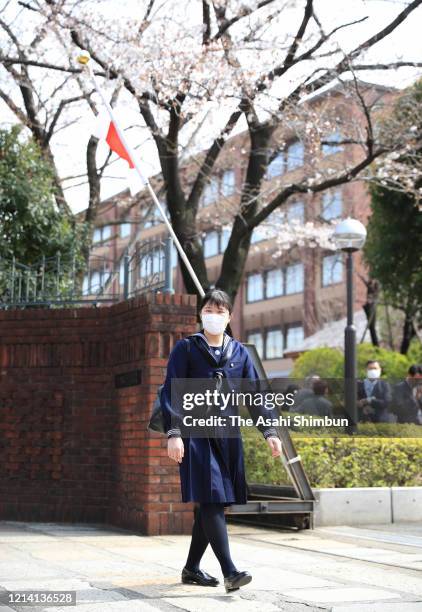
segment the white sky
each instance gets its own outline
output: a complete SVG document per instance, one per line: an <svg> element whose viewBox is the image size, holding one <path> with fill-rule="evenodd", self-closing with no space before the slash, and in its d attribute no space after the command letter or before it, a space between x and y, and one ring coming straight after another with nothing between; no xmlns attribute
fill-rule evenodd
<svg viewBox="0 0 422 612"><path fill-rule="evenodd" d="M408 3L396 0L315 0L317 13L326 30L330 29L330 25L336 25L368 15L369 19L365 22L346 30L341 30L337 40L345 52L351 49L388 23ZM83 116L73 125L57 134L52 141L53 151L61 177L85 173L86 147L89 139L92 117L87 105ZM420 28L422 21L422 7L419 7L392 35L374 47L366 57L365 61L386 63L402 59L420 61L422 57L422 46ZM151 141L147 129L138 129L127 132L131 144L137 148L146 176L160 171L154 145ZM420 69L403 68L399 70L359 73L360 79L398 87L403 87L414 81L422 73ZM108 170L109 177L102 180L101 193L103 199L127 188L127 162L116 161ZM87 207L88 188L84 185L65 190L66 196L73 211L77 212ZM128 103L124 108L125 126L139 122L139 117L133 104ZM286 27L295 33L302 11L290 10L286 16ZM215 108L207 125L216 128L226 115L227 108ZM120 14L130 4L122 0L114 0L110 4L111 9ZM1 102L1 124L9 126L14 119ZM107 145L101 145L97 159L102 160L107 150ZM283 87L289 88L289 80L283 80ZM239 130L244 128L244 124L239 124Z"/></svg>

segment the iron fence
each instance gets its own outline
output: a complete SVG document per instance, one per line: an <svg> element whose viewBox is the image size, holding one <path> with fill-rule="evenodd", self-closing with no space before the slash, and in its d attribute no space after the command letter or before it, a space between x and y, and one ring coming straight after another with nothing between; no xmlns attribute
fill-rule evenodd
<svg viewBox="0 0 422 612"><path fill-rule="evenodd" d="M54 257L44 257L31 264L23 263L15 258L0 258L0 308L33 307L61 307L79 304L96 305L117 302L147 291L160 291L173 292L172 283L172 271L175 264L174 250L171 239L147 241L136 245L132 253L127 252L117 261L104 257L91 255L88 265L82 264L74 253L65 256L59 252Z"/></svg>

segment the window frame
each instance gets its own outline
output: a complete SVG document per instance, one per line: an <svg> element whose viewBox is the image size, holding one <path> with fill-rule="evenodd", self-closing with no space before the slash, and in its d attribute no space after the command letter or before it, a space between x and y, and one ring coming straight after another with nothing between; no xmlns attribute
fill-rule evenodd
<svg viewBox="0 0 422 612"><path fill-rule="evenodd" d="M285 336L283 326L272 326L265 328L264 352L265 361L269 361L277 359L282 359L285 351ZM274 331L280 332L282 343L281 355L277 355L272 357L268 357L267 350L267 345L268 335L272 332L276 332Z"/></svg>
<svg viewBox="0 0 422 612"><path fill-rule="evenodd" d="M285 164L286 172L291 172L304 165L305 157L305 150L304 143L299 139L295 139L288 144L286 148L286 155ZM289 155L290 148L291 149L299 144L301 151L301 157L299 162L296 161L292 167L289 166Z"/></svg>
<svg viewBox="0 0 422 612"><path fill-rule="evenodd" d="M296 295L304 292L305 284L305 270L304 265L302 261L298 261L298 262L288 264L283 268L284 272L285 280L284 286L285 290L285 295ZM287 273L288 268L296 267L297 266L301 266L302 272L302 289L298 291L294 291L288 292L287 289L288 285L287 283L288 275L288 271Z"/></svg>
<svg viewBox="0 0 422 612"><path fill-rule="evenodd" d="M295 322L293 323L286 324L285 329L285 352L288 351L295 350L295 348L293 347L289 347L288 344L288 333L290 329L301 329L302 331L302 342L305 338L303 322Z"/></svg>
<svg viewBox="0 0 422 612"><path fill-rule="evenodd" d="M205 237L204 235L203 240L202 244L203 248L204 259L208 259L209 258L214 257L220 254L220 231L215 229L205 231ZM216 252L211 254L206 255L206 243L207 239L211 234L215 234L216 236Z"/></svg>
<svg viewBox="0 0 422 612"><path fill-rule="evenodd" d="M277 154L267 166L265 173L265 180L271 180L278 177L283 175L286 171L286 157L284 149L279 149ZM276 174L272 174L270 170L271 166L276 166L275 161L281 158L281 171Z"/></svg>
<svg viewBox="0 0 422 612"><path fill-rule="evenodd" d="M235 193L236 189L236 174L234 168L228 168L221 174L220 185L220 192L222 197L231 197ZM228 183L225 182L225 177L228 175L232 176L232 182ZM231 190L227 192L225 191L228 186Z"/></svg>
<svg viewBox="0 0 422 612"><path fill-rule="evenodd" d="M132 225L131 223L127 221L123 221L120 225L120 233L119 231L120 238L130 238L131 234ZM123 227L125 227L126 225L128 229L128 233L125 235L123 235Z"/></svg>
<svg viewBox="0 0 422 612"><path fill-rule="evenodd" d="M261 270L261 272L254 272L247 274L246 282L246 290L245 294L246 302L247 304L254 303L261 301L262 301L266 298L262 297L257 299L250 300L249 297L249 285L250 279L252 276L261 277L262 295L263 296L265 296L265 281L264 274Z"/></svg>
<svg viewBox="0 0 422 612"><path fill-rule="evenodd" d="M321 218L327 221L339 219L342 217L344 210L343 211L344 206L343 197L343 192L341 188L337 188L333 190L327 190L322 194L321 203ZM324 199L330 195L330 202L328 203L328 207L332 206L333 204L337 204L337 200L335 199L339 194L339 205L340 211L337 216L325 216L324 211Z"/></svg>
<svg viewBox="0 0 422 612"><path fill-rule="evenodd" d="M246 338L246 342L251 342L250 340L250 336L255 335L257 335L261 337L262 345L262 355L259 355L262 360L265 358L265 333L263 333L262 329L257 328L259 329L248 330ZM258 348L257 350L258 354L259 354Z"/></svg>
<svg viewBox="0 0 422 612"><path fill-rule="evenodd" d="M321 265L321 287L323 288L330 287L334 285L341 284L344 280L344 262L341 254L339 252L332 254L326 254L322 256ZM338 258L335 264L340 263L341 267L341 279L339 280L328 283L324 283L324 261L328 258L337 258Z"/></svg>

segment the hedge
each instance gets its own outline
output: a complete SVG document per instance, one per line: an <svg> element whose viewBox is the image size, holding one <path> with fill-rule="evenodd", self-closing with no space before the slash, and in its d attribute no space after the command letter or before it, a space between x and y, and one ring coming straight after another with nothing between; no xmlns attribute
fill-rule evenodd
<svg viewBox="0 0 422 612"><path fill-rule="evenodd" d="M322 347L307 351L300 355L294 364L291 378L298 379L302 379L309 375L318 374L323 378L334 379L342 379L344 374L344 354L342 350L336 348ZM383 369L383 376L390 381L403 379L406 375L409 367L413 361L419 354L417 345L412 345L412 354L408 356L380 347L375 347L371 344L367 343L357 344L357 355L358 377L364 377L366 368L366 362L370 359L376 359L380 361Z"/></svg>
<svg viewBox="0 0 422 612"><path fill-rule="evenodd" d="M325 438L313 436L298 437L294 434L292 438L312 487L318 488L394 486L422 486L422 438L395 438L339 437ZM259 433L250 429L244 437L245 465L248 482L267 484L292 484L281 461L273 458L265 441Z"/></svg>

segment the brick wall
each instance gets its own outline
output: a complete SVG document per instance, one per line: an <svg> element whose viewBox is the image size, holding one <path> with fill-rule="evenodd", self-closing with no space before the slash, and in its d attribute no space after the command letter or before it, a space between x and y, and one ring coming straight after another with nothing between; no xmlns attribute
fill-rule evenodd
<svg viewBox="0 0 422 612"><path fill-rule="evenodd" d="M155 294L150 293L109 307L91 308L0 310L0 519L12 520L105 522L141 531L146 534L189 533L192 522L192 505L180 503L179 467L167 457L165 437L145 430L157 388L162 383L169 352L176 341L196 329L196 296ZM116 386L116 375L141 370L141 382L132 379L130 386Z"/></svg>

